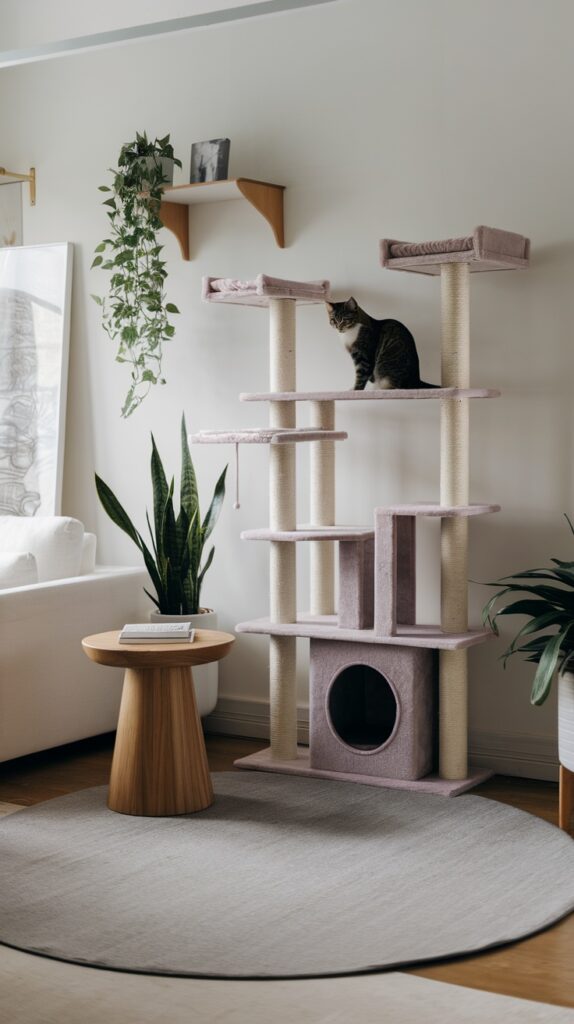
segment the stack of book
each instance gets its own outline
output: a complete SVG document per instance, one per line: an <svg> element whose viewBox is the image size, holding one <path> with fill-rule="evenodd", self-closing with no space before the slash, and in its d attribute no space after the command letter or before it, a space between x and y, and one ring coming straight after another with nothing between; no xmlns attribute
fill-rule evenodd
<svg viewBox="0 0 574 1024"><path fill-rule="evenodd" d="M126 643L141 644L148 643L152 644L169 643L193 643L195 631L189 622L160 622L158 623L148 623L126 624L121 631L119 637L119 643Z"/></svg>

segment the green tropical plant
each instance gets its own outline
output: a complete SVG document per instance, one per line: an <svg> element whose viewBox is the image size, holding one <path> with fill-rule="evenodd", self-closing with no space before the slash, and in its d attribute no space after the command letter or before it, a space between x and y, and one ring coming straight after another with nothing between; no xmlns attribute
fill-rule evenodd
<svg viewBox="0 0 574 1024"><path fill-rule="evenodd" d="M108 297L92 296L102 310L102 325L109 336L117 345L116 360L131 366L131 383L121 411L122 417L128 417L141 403L153 385L165 382L162 373L163 344L174 336L175 330L167 315L180 312L174 304L166 301L165 291L166 269L157 235L162 225L159 213L164 181L162 159L170 159L181 168L181 162L175 158L168 135L153 142L144 134L136 133L136 139L122 146L117 169L109 169L113 177L112 186L102 185L100 191L112 194L104 200L111 234L96 247L92 267L98 267L111 273Z"/></svg>
<svg viewBox="0 0 574 1024"><path fill-rule="evenodd" d="M104 509L112 521L130 537L140 551L156 592L156 597L145 591L161 613L170 615L183 614L197 614L200 610L201 589L206 574L213 561L215 550L213 545L202 565L204 547L218 520L225 493L226 466L217 481L211 502L205 517L201 519L197 482L188 444L185 416L181 418L181 462L180 507L177 517L174 508L174 479L169 483L152 433L151 475L153 494L153 527L147 510L146 517L152 548L148 547L126 512L106 483L96 474L95 478L97 493Z"/></svg>
<svg viewBox="0 0 574 1024"><path fill-rule="evenodd" d="M488 625L498 635L498 620L501 616L524 615L528 621L520 629L502 656L504 667L511 656L518 653L526 654L526 661L538 664L532 687L531 704L541 705L549 695L555 670L564 673L574 655L574 562L553 558L551 566L526 570L501 578L488 586L503 586L483 607L483 624ZM519 595L523 595L507 604L501 603L507 595ZM574 527L569 517L564 514L573 535ZM542 634L528 639L533 634Z"/></svg>

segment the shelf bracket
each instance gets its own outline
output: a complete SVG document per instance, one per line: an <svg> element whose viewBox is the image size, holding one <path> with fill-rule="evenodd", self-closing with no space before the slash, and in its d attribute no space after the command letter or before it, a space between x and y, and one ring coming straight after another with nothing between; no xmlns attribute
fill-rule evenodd
<svg viewBox="0 0 574 1024"><path fill-rule="evenodd" d="M165 227L172 231L178 241L184 261L190 261L189 233L189 222L188 207L180 204L162 201L160 205L159 217Z"/></svg>
<svg viewBox="0 0 574 1024"><path fill-rule="evenodd" d="M280 186L257 182L247 179L237 178L236 183L238 188L241 193L251 204L267 221L271 227L278 247L285 248L283 197L284 188Z"/></svg>

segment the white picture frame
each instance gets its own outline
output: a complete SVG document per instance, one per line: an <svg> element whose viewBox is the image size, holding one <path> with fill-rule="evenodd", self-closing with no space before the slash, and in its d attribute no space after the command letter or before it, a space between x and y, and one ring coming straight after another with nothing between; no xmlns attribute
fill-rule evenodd
<svg viewBox="0 0 574 1024"><path fill-rule="evenodd" d="M55 243L42 245L0 248L0 515L58 515L61 511L69 347L73 249L72 243Z"/></svg>

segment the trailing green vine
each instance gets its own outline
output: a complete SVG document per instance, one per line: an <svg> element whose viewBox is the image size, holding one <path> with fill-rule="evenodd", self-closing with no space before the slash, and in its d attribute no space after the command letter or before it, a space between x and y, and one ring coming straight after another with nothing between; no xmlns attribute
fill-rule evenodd
<svg viewBox="0 0 574 1024"><path fill-rule="evenodd" d="M162 161L168 158L181 168L181 162L175 158L168 135L152 142L143 134L136 133L136 139L122 146L116 170L109 169L113 177L112 186L102 185L100 191L112 194L103 201L110 223L110 235L96 247L92 267L98 267L111 273L108 296L92 295L102 310L102 326L117 346L116 361L131 365L131 383L121 411L124 418L132 414L146 396L153 385L166 383L162 373L163 344L174 336L175 330L167 315L180 312L174 304L166 301L165 284L167 273L162 255L163 247L157 240L157 234L162 225L159 215L162 193L166 178Z"/></svg>

